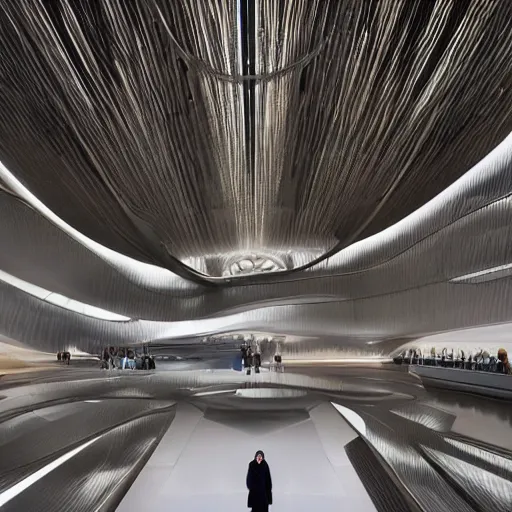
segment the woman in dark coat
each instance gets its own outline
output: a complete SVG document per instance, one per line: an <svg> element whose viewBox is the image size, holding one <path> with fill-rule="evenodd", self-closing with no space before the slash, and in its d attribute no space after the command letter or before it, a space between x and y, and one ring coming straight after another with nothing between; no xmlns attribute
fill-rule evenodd
<svg viewBox="0 0 512 512"><path fill-rule="evenodd" d="M268 508L272 503L272 482L269 467L264 458L264 453L260 450L256 452L254 460L250 462L247 475L246 482L249 491L248 502L248 507L252 508L252 512L268 512Z"/></svg>

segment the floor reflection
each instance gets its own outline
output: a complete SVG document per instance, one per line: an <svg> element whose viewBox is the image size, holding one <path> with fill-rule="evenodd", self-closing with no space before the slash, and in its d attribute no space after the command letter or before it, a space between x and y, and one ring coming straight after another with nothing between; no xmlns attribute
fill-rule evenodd
<svg viewBox="0 0 512 512"><path fill-rule="evenodd" d="M135 488L151 480L157 498L150 510L157 510L174 489L186 510L200 510L204 503L183 483L194 475L194 461L197 456L196 477L206 478L202 453L217 457L216 464L225 475L218 483L224 494L217 496L213 487L207 493L224 511L235 510L245 493L243 472L255 442L267 443L278 460L273 462L284 476L277 491L281 510L301 510L319 494L325 511L334 510L351 495L353 510L512 511L512 411L508 402L442 390L426 390L419 379L400 368L291 368L286 374L264 373L248 376L230 370L193 370L170 372L107 372L84 368L0 378L0 504L4 495L4 510L89 510L101 504L101 510L133 510ZM60 457L93 439L101 439L13 496L8 494ZM306 454L313 472L308 483L295 474L293 450ZM180 442L187 456L179 467L170 463ZM315 480L314 464L323 473L322 481ZM159 464L152 462L167 453ZM349 480L355 492L345 485Z"/></svg>

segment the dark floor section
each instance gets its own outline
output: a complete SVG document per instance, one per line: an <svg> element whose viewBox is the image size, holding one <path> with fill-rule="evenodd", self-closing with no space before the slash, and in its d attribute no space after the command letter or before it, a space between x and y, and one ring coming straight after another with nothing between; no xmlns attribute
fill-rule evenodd
<svg viewBox="0 0 512 512"><path fill-rule="evenodd" d="M415 512L419 508L412 508L410 504L396 485L363 439L358 437L345 446L345 450L350 461L363 484L378 512Z"/></svg>
<svg viewBox="0 0 512 512"><path fill-rule="evenodd" d="M90 445L33 482L24 490L17 493L1 507L2 511L61 512L82 512L94 510L98 512L113 512L155 449L174 417L175 409L172 403L147 404L148 401L140 401L139 412L134 401L119 399L89 404L84 402L59 405L39 411L39 415L27 414L15 419L19 424L16 429L11 429L1 437L2 453L0 472L0 492L8 491L43 468L62 455L51 442L65 448L64 454L90 441ZM80 405L88 405L96 410L85 421L80 409L65 411ZM46 429L48 434L36 439L35 432L39 433ZM27 425L33 416L40 422L33 425ZM83 423L82 429L72 423L76 415L78 424ZM116 412L119 419L114 425Z"/></svg>

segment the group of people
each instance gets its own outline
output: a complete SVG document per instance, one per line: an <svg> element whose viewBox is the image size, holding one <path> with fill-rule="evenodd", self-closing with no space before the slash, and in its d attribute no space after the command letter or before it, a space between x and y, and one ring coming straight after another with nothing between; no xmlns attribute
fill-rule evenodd
<svg viewBox="0 0 512 512"><path fill-rule="evenodd" d="M257 346L254 350L250 345L245 344L240 347L242 358L243 366L247 374L250 375L253 367L256 373L260 373L261 361L261 353Z"/></svg>
<svg viewBox="0 0 512 512"><path fill-rule="evenodd" d="M59 351L57 354L57 361L66 363L68 365L70 364L71 356L70 352L68 351Z"/></svg>
<svg viewBox="0 0 512 512"><path fill-rule="evenodd" d="M433 366L437 366L449 368L456 368L468 370L485 371L512 375L512 368L508 358L508 353L504 348L500 348L496 355L491 355L489 351L480 349L474 353L470 352L467 353L462 350L457 350L444 348L439 355L433 346L428 354L423 354L420 348L415 348L409 349L401 353L398 357L394 358L395 364L407 364Z"/></svg>
<svg viewBox="0 0 512 512"><path fill-rule="evenodd" d="M239 370L244 369L249 376L251 374L253 367L256 374L260 372L262 361L261 348L260 350L259 344L252 345L245 342L240 348L240 355L237 359L236 367L237 366ZM278 348L269 366L270 371L280 372L284 372L284 367L282 361L282 357ZM241 360L241 367L240 367L240 358Z"/></svg>
<svg viewBox="0 0 512 512"><path fill-rule="evenodd" d="M125 369L150 370L155 369L155 363L153 358L149 354L138 355L133 348L117 347L109 347L104 349L102 356L102 361L101 365L102 369L113 369L115 368L125 370Z"/></svg>

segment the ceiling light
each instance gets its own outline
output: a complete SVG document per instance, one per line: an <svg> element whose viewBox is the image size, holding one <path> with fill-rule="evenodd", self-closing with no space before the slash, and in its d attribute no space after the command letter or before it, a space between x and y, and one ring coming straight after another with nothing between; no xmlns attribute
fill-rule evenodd
<svg viewBox="0 0 512 512"><path fill-rule="evenodd" d="M494 267L473 273L457 277L450 280L449 282L454 283L462 283L466 282L471 283L475 283L484 282L501 278L506 277L512 274L512 263Z"/></svg>

